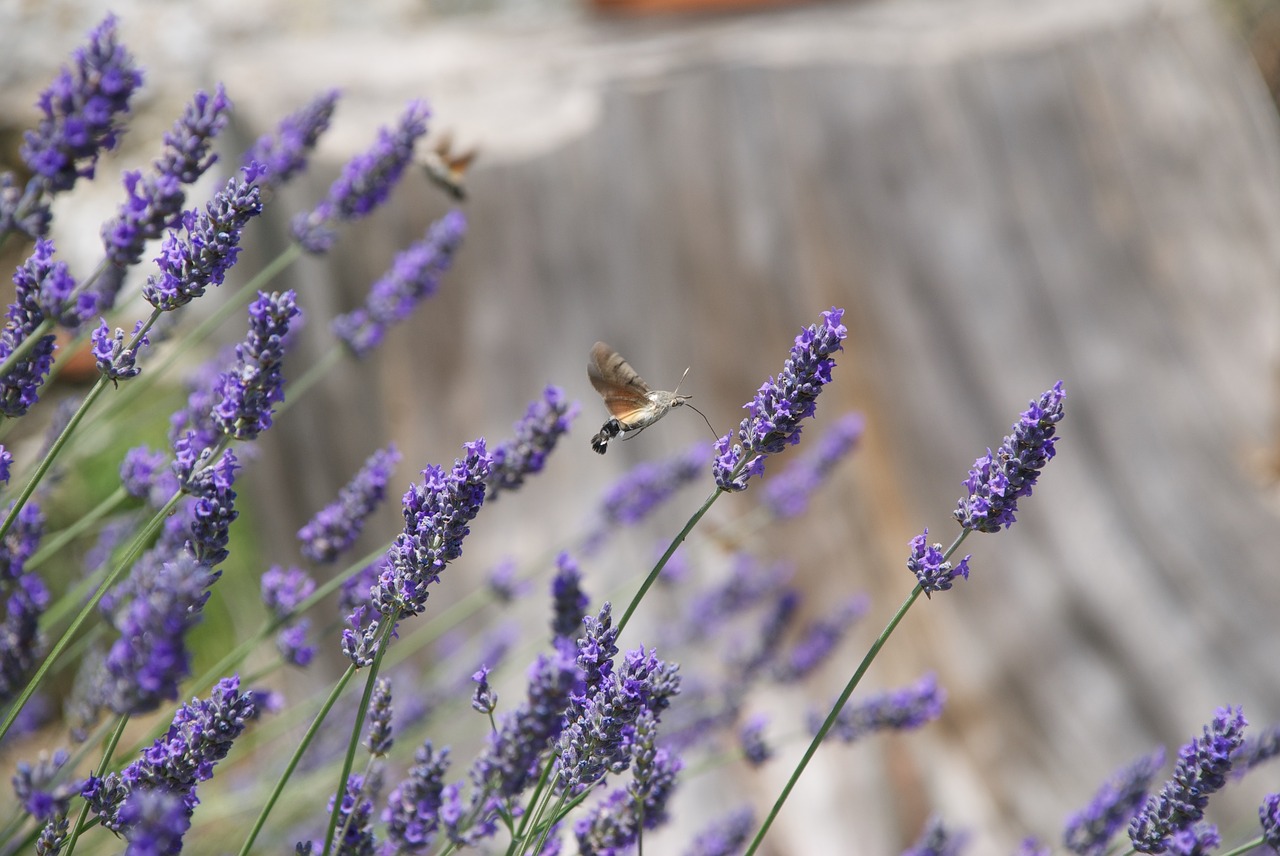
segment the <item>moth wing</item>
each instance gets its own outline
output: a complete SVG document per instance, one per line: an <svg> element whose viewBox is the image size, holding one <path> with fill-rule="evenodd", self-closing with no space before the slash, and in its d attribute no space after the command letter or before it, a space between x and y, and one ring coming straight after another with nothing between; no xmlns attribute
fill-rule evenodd
<svg viewBox="0 0 1280 856"><path fill-rule="evenodd" d="M478 153L478 148L473 148L468 151L455 157L447 158L447 161L450 171L458 175L463 174L474 160Z"/></svg>
<svg viewBox="0 0 1280 856"><path fill-rule="evenodd" d="M587 368L589 379L596 390L602 397L610 415L625 426L631 424L639 413L651 405L648 396L650 388L621 355L604 343L598 341L592 348Z"/></svg>

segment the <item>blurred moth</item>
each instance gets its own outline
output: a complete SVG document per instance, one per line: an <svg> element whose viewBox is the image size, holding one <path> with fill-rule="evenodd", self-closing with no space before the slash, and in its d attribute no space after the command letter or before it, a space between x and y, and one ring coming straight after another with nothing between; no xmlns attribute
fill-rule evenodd
<svg viewBox="0 0 1280 856"><path fill-rule="evenodd" d="M473 148L464 153L454 154L452 150L452 136L446 132L440 138L435 147L427 152L423 159L423 164L428 176L433 182L459 201L466 199L465 181L466 173L477 154L477 149Z"/></svg>
<svg viewBox="0 0 1280 856"><path fill-rule="evenodd" d="M662 418L672 409L686 404L692 396L678 394L678 390L671 392L651 389L622 356L603 342L596 342L591 350L587 369L588 377L596 391L602 396L610 417L591 441L592 449L601 455L606 454L608 441L624 433L633 436ZM693 409L707 419L696 407L688 405Z"/></svg>

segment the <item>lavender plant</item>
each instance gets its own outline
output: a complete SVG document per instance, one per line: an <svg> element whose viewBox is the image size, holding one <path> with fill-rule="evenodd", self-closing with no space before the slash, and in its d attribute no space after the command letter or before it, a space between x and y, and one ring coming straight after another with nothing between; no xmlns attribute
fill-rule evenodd
<svg viewBox="0 0 1280 856"><path fill-rule="evenodd" d="M758 387L739 426L715 442L630 471L598 500L587 539L523 574L517 557L480 583L455 568L493 500L532 492L578 410L560 387L547 386L505 439L468 441L453 465L426 464L400 500L404 526L393 538L372 522L401 457L393 444L372 452L363 467L297 531L298 556L254 557L234 533L243 508L236 484L260 452L252 445L338 358L370 358L391 328L442 287L468 227L461 212L450 211L393 260L361 306L334 321L330 353L294 380L289 351L307 295L265 289L269 278L303 253L328 253L345 223L375 214L412 161L431 113L417 100L355 157L312 210L292 217L295 244L246 286L235 286L242 239L285 182L304 171L338 104L337 91L324 91L235 159L242 167L207 202L186 208L188 187L218 161L212 148L233 107L223 87L195 94L148 172L125 172L125 201L101 230L103 260L79 279L56 252L49 199L88 179L122 134L143 75L106 17L39 100L41 119L21 151L34 177L24 186L0 176L0 239L33 238L0 339L0 410L9 426L35 408L58 359L52 329L88 334L100 377L37 460L21 445L0 446L0 482L8 485L0 541L0 748L25 753L28 722L68 683L65 720L75 744L16 764L12 805L0 820L0 851L250 852L294 846L297 853L526 853L635 854L679 809L683 785L709 764L776 765L792 735L752 707L760 688L781 695L835 667L869 606L863 595L812 607L782 564L763 562L719 529L697 547L736 547L723 563L683 554L695 572L668 579L683 606L665 612L653 647L625 636L633 615L653 602L649 591L716 502L759 503L751 527L816 511L810 496L859 440L865 418L848 413L766 480L769 461L805 439L848 333L835 306L797 334L780 372ZM956 551L971 534L1008 530L1054 453L1066 396L1061 381L1033 401L998 448L976 459L953 515L961 530L946 548L925 530L907 543L911 590L827 711L809 715L810 743L763 821L743 808L704 824L680 852L698 856L756 853L805 769L828 735L849 743L880 731L924 728L942 714L947 694L932 672L905 687L855 694L870 665L919 596L947 592L976 569ZM1181 751L1169 782L1149 795L1164 758L1159 749L1124 767L1067 821L1061 843L1075 854L1109 853L1123 827L1137 852L1202 854L1220 846L1221 834L1204 816L1211 794L1278 753L1275 727L1246 739L1243 711L1227 706ZM247 331L239 344L191 372L182 404L155 433L166 441L119 453L119 490L45 548L45 510L67 502L50 476L55 461L75 460L86 428L122 431L124 407L96 406L109 391L126 403L248 303ZM579 560L592 562L619 528L637 525L699 480L713 488L616 615L612 599L593 602ZM208 665L193 635L214 608L229 610L228 583L248 565L262 599L259 625ZM500 626L467 661L445 643L457 623L527 604L550 613L523 649ZM251 687L285 666L306 670L326 655L345 666L322 699L288 699ZM217 801L228 811L258 811L239 840L201 840L202 805ZM934 818L906 854L959 854L968 834ZM46 573L44 561L80 538L93 547L81 582ZM178 344L168 334L213 288L238 289ZM1280 846L1280 795L1263 799L1255 845ZM154 266L137 289L149 314L130 319L129 278L158 240ZM432 673L405 677L403 660L431 646ZM429 595L443 586L473 588L446 611ZM376 551L337 567L361 537L387 539ZM238 807L226 779L252 795ZM506 661L528 663L522 676L511 676ZM1030 838L1019 853L1049 852Z"/></svg>

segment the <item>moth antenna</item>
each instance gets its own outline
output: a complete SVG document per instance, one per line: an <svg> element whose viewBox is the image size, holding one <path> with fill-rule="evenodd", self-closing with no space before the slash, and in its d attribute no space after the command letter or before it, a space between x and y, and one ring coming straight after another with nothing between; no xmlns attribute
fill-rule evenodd
<svg viewBox="0 0 1280 856"><path fill-rule="evenodd" d="M707 417L701 411L686 400L684 405L689 407L699 414L704 420L715 437L719 439L720 435L717 433Z"/></svg>
<svg viewBox="0 0 1280 856"><path fill-rule="evenodd" d="M687 367L676 387L673 391L673 395L677 394L680 387L687 375L691 368L692 367Z"/></svg>

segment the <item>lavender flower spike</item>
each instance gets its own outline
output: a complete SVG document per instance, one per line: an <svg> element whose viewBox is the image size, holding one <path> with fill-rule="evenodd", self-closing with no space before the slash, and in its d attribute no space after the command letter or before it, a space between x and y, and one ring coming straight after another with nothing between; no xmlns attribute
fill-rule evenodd
<svg viewBox="0 0 1280 856"><path fill-rule="evenodd" d="M426 133L429 110L423 101L412 101L394 129L380 128L376 142L370 149L349 161L339 178L332 185L325 200L309 213L298 215L292 225L293 236L304 249L317 255L330 250L336 235L331 225L336 221L350 221L366 216L384 202L412 159L416 141Z"/></svg>
<svg viewBox="0 0 1280 856"><path fill-rule="evenodd" d="M403 616L421 613L425 608L429 585L439 581L439 574L447 563L461 555L463 538L469 533L468 525L482 505L492 463L482 439L465 445L465 459L456 461L450 474L435 466L424 469L422 485L413 485L403 498L403 512L406 522L405 530L388 550L387 563L370 593L371 600L381 614L388 616L398 613Z"/></svg>
<svg viewBox="0 0 1280 856"><path fill-rule="evenodd" d="M201 213L191 210L182 214L182 225L187 238L181 239L176 230L168 232L157 260L161 274L151 276L142 290L145 299L161 311L171 311L202 295L209 285L220 285L238 256L241 233L246 224L262 210L261 191L256 182L261 174L260 164L244 168L242 178L230 180Z"/></svg>
<svg viewBox="0 0 1280 856"><path fill-rule="evenodd" d="M197 181L218 158L209 151L213 140L226 124L231 103L220 84L212 96L203 91L197 92L183 114L164 137L165 151L155 162L153 174L145 175L138 171L125 172L123 179L126 196L115 217L102 226L101 234L107 260L119 269L127 268L140 263L147 242L159 238L165 228L177 228L186 198L184 187Z"/></svg>
<svg viewBox="0 0 1280 856"><path fill-rule="evenodd" d="M562 389L555 386L547 386L543 398L530 404L525 416L514 426L515 438L496 447L493 453L493 462L486 499L491 502L504 492L518 488L527 476L541 471L547 457L563 434L567 432L578 411L577 405L566 400Z"/></svg>
<svg viewBox="0 0 1280 856"><path fill-rule="evenodd" d="M428 739L415 753L416 764L410 769L407 778L389 793L387 807L380 818L387 824L388 843L397 846L397 852L423 853L434 841L440 825L440 811L444 804L443 793L443 779L449 765L449 749L436 751Z"/></svg>
<svg viewBox="0 0 1280 856"><path fill-rule="evenodd" d="M1265 842L1274 849L1280 852L1280 793L1274 793L1267 796L1259 808L1259 816Z"/></svg>
<svg viewBox="0 0 1280 856"><path fill-rule="evenodd" d="M907 561L907 567L917 578L922 591L929 598L933 592L949 590L955 577L968 578L969 572L968 562L971 556L967 555L954 567L950 561L945 561L942 545L937 543L930 546L927 542L928 528L910 541L911 553Z"/></svg>
<svg viewBox="0 0 1280 856"><path fill-rule="evenodd" d="M1232 753L1243 743L1246 721L1240 707L1220 708L1200 739L1194 739L1182 747L1172 777L1162 788L1159 794L1151 796L1129 825L1129 835L1135 850L1147 853L1163 853L1176 833L1189 829L1202 818L1210 795L1222 787L1230 770Z"/></svg>
<svg viewBox="0 0 1280 856"><path fill-rule="evenodd" d="M71 189L79 177L92 178L100 151L114 149L122 132L121 117L128 112L130 98L142 82L142 74L130 53L117 42L116 17L109 15L89 34L88 44L76 49L73 55L74 69L64 66L49 88L43 92L36 104L45 115L36 131L27 131L21 153L25 162L52 193Z"/></svg>
<svg viewBox="0 0 1280 856"><path fill-rule="evenodd" d="M1146 798L1150 782L1164 762L1164 751L1160 749L1138 759L1113 775L1097 792L1087 807L1071 816L1066 823L1063 835L1063 846L1080 856L1104 856L1114 835L1129 819Z"/></svg>
<svg viewBox="0 0 1280 856"><path fill-rule="evenodd" d="M59 311L63 300L75 285L65 263L53 261L54 247L50 240L37 240L32 256L14 273L15 300L8 308L4 327L0 334L0 362L9 358L50 318L50 308ZM46 333L39 338L26 354L0 380L0 415L15 417L24 415L38 399L38 392L51 368L55 346L53 333ZM79 317L65 319L78 323Z"/></svg>
<svg viewBox="0 0 1280 856"><path fill-rule="evenodd" d="M460 211L451 211L432 224L423 239L397 255L390 270L373 284L363 306L333 320L332 329L336 337L343 341L356 357L363 357L379 345L390 327L406 319L418 304L436 293L441 276L449 269L467 231L467 221Z"/></svg>
<svg viewBox="0 0 1280 856"><path fill-rule="evenodd" d="M920 727L936 719L941 715L946 699L945 691L937 684L936 676L929 672L914 684L894 691L878 693L855 705L849 705L840 711L830 734L846 742L851 742L866 734L879 730L907 730ZM811 730L816 733L822 722L821 716L812 715L810 719Z"/></svg>
<svg viewBox="0 0 1280 856"><path fill-rule="evenodd" d="M297 532L297 538L301 542L300 551L307 559L319 563L331 563L352 546L361 533L365 520L385 498L386 486L392 471L402 457L393 444L372 454L347 485L340 490L336 501L323 508Z"/></svg>
<svg viewBox="0 0 1280 856"><path fill-rule="evenodd" d="M841 322L843 310L834 307L822 313L823 322L805 328L797 337L781 373L763 384L751 402L744 406L749 415L740 423L736 439L730 433L716 441L713 471L718 486L725 491L745 491L749 477L763 475L765 458L799 441L803 420L815 414L817 396L831 379L831 371L835 364L830 355L843 348L841 344L848 331Z"/></svg>
<svg viewBox="0 0 1280 856"><path fill-rule="evenodd" d="M161 854L178 853L182 848L183 839L190 826L190 811L180 796L161 789L147 789L139 788L128 795L118 813L117 818L120 830L128 842L124 856L157 856Z"/></svg>
<svg viewBox="0 0 1280 856"><path fill-rule="evenodd" d="M49 603L49 593L39 574L26 569L26 563L35 552L43 533L44 519L37 502L29 501L20 511L15 524L0 543L0 599L2 614L0 625L0 704L6 703L19 693L40 660L43 644L40 629L40 620Z"/></svg>
<svg viewBox="0 0 1280 856"><path fill-rule="evenodd" d="M244 165L257 161L267 166L266 183L273 188L281 186L306 168L308 155L315 146L319 138L328 128L339 94L337 90L330 90L317 96L310 103L281 121L275 135L267 134L260 137L244 156Z"/></svg>
<svg viewBox="0 0 1280 856"><path fill-rule="evenodd" d="M954 516L964 528L990 533L1009 527L1015 520L1018 500L1030 495L1042 469L1055 454L1056 425L1063 417L1064 390L1062 381L1058 381L1025 411L995 454L988 450L986 455L976 460L965 483L969 495L959 501Z"/></svg>
<svg viewBox="0 0 1280 856"><path fill-rule="evenodd" d="M246 341L236 346L237 365L230 371L222 373L215 387L215 395L219 400L213 410L214 421L225 435L240 440L252 440L271 426L273 406L284 400L284 382L282 367L286 337L301 316L294 290L284 292L258 293L258 299L249 307L250 323Z"/></svg>
<svg viewBox="0 0 1280 856"><path fill-rule="evenodd" d="M847 413L828 429L814 449L765 484L762 500L765 506L778 518L784 519L798 517L807 510L810 497L831 471L857 444L863 433L863 417L857 413Z"/></svg>
<svg viewBox="0 0 1280 856"><path fill-rule="evenodd" d="M98 370L114 384L137 376L141 370L135 365L139 349L150 344L149 338L145 334L131 347L127 347L126 338L130 339L122 328L116 328L113 336L105 320L101 319L100 325L91 335L95 360ZM135 323L134 336L138 335L143 326L143 322L139 321Z"/></svg>

